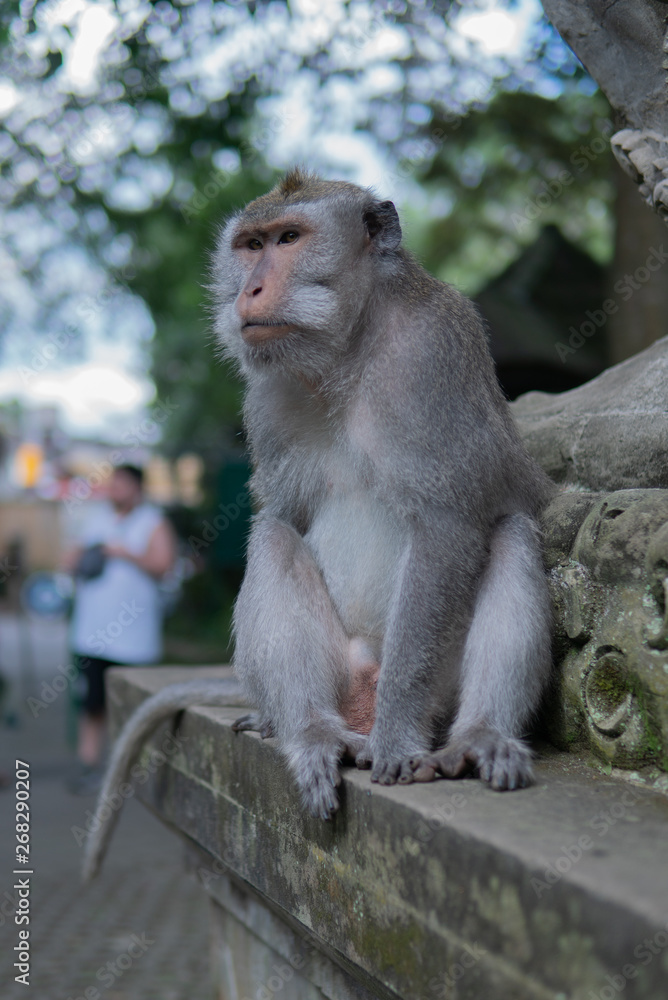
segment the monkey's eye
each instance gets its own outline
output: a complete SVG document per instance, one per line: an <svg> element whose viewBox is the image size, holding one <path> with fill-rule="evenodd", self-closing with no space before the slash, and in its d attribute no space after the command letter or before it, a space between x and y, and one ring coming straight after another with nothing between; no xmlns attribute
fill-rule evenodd
<svg viewBox="0 0 668 1000"><path fill-rule="evenodd" d="M253 238L248 243L248 248L253 251L257 251L261 249L263 245L259 239Z"/></svg>
<svg viewBox="0 0 668 1000"><path fill-rule="evenodd" d="M299 234L295 231L290 230L282 234L278 242L280 244L288 244L293 243L299 238Z"/></svg>

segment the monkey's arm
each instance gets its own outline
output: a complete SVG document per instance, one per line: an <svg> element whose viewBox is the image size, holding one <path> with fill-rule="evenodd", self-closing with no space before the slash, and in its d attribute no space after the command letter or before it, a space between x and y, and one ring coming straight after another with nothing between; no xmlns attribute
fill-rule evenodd
<svg viewBox="0 0 668 1000"><path fill-rule="evenodd" d="M348 684L348 640L314 557L296 530L265 511L255 519L248 548L246 573L235 608L235 668L259 711L259 720L270 725L297 783L305 808L313 815L328 820L338 807L339 761L346 748L354 755L363 744L364 738L349 731L340 713L341 697Z"/></svg>
<svg viewBox="0 0 668 1000"><path fill-rule="evenodd" d="M121 785L127 781L130 768L146 740L160 722L172 715L194 705L207 706L235 706L248 704L237 680L222 678L218 680L196 680L170 685L146 700L128 720L116 740L99 797L95 815L98 823L86 842L82 873L84 881L89 881L95 877L103 861L109 841L121 809L112 809L105 804ZM107 818L102 818L107 813Z"/></svg>
<svg viewBox="0 0 668 1000"><path fill-rule="evenodd" d="M470 624L477 584L487 556L485 536L475 524L453 511L442 511L415 529L404 558L395 592L383 648L383 655L377 694L376 720L366 747L358 757L358 766L372 766L372 780L387 784L412 781L410 758L424 753L432 738L431 725L435 700L453 703L457 693L458 671L467 630Z"/></svg>

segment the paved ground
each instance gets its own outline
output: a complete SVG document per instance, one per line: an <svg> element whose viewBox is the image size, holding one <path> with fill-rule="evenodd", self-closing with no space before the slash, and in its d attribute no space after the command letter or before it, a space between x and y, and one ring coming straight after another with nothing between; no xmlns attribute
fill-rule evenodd
<svg viewBox="0 0 668 1000"><path fill-rule="evenodd" d="M13 787L0 790L0 996L5 1000L28 997L33 1000L213 1000L208 970L208 909L196 884L182 872L180 841L135 801L127 801L102 874L92 886L82 889L79 878L81 854L71 827L83 827L95 799L69 795L63 784L74 758L67 744L67 693L60 694L34 718L25 698L42 696L42 683L51 684L66 660L64 628L52 625L33 626L22 633L15 621L3 615L0 619L0 670L13 679L10 707L20 713L21 725L16 729L0 723L0 770L13 774L15 758L31 763L32 861L30 932L32 959L30 988L14 982L18 927L14 924L13 877L15 845ZM30 668L27 684L20 685L21 655Z"/></svg>

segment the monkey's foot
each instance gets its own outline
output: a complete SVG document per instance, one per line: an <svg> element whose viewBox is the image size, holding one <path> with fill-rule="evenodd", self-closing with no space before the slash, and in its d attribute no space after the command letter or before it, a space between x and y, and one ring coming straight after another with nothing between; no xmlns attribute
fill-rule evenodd
<svg viewBox="0 0 668 1000"><path fill-rule="evenodd" d="M533 781L532 754L528 747L519 739L504 736L488 728L480 728L452 738L444 748L436 753L412 760L415 781L431 781L439 774L447 778L457 778L468 773L474 773L482 780L488 782L494 790L513 790L528 786Z"/></svg>
<svg viewBox="0 0 668 1000"><path fill-rule="evenodd" d="M261 734L262 739L271 738L275 736L275 731L271 721L264 719L258 712L253 712L237 719L232 725L233 731L255 731Z"/></svg>

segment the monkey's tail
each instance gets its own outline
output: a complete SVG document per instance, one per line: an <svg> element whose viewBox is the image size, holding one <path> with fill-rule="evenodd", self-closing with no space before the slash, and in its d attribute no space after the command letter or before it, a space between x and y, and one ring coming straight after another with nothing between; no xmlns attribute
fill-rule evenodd
<svg viewBox="0 0 668 1000"><path fill-rule="evenodd" d="M127 780L130 768L146 740L161 721L172 715L193 706L246 706L248 702L237 680L230 678L222 678L217 680L195 680L169 685L144 701L125 723L114 745L98 800L92 823L92 828L85 845L82 875L84 882L89 882L97 875L105 855L109 841L118 818L124 798L118 790Z"/></svg>

